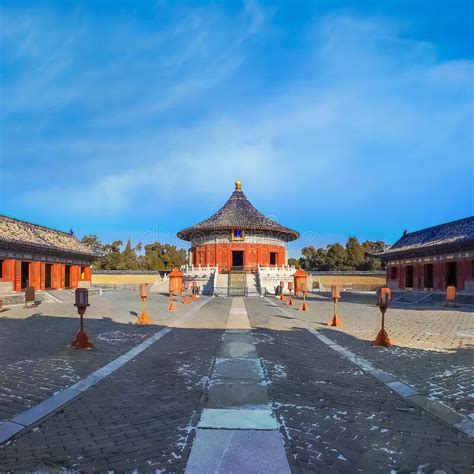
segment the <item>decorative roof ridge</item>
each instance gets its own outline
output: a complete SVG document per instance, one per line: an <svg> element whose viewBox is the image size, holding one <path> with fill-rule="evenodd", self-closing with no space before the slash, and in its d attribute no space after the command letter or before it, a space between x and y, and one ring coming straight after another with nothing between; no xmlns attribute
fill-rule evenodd
<svg viewBox="0 0 474 474"><path fill-rule="evenodd" d="M445 223L432 226L416 230L411 232L407 232L402 235L392 246L394 245L400 240L404 237L409 236L415 235L420 233L424 233L428 231L437 229L453 225L454 224L458 224L464 222L471 221L469 220L474 220L474 216L471 216L460 219L459 219Z"/></svg>

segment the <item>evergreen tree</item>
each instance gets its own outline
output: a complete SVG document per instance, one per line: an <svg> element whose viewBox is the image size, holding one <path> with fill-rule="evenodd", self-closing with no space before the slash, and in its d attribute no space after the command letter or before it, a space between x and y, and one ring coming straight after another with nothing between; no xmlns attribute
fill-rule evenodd
<svg viewBox="0 0 474 474"><path fill-rule="evenodd" d="M130 237L122 254L121 265L121 269L132 270L137 270L139 266L136 251L132 247Z"/></svg>

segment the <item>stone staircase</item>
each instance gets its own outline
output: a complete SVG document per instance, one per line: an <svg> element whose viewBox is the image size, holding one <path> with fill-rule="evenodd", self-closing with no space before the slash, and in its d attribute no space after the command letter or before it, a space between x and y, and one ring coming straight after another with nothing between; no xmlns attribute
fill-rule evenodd
<svg viewBox="0 0 474 474"><path fill-rule="evenodd" d="M257 273L247 273L246 276L247 296L259 296L260 294Z"/></svg>
<svg viewBox="0 0 474 474"><path fill-rule="evenodd" d="M430 298L431 294L430 293L416 292L405 292L395 295L392 301L395 303L399 303L412 305L416 305Z"/></svg>
<svg viewBox="0 0 474 474"><path fill-rule="evenodd" d="M247 281L246 274L242 272L231 272L228 276L228 297L239 296L246 296L247 290Z"/></svg>

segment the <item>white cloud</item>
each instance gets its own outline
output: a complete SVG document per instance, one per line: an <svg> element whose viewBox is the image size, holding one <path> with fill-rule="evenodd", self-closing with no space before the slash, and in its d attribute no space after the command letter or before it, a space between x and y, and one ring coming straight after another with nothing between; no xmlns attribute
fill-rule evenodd
<svg viewBox="0 0 474 474"><path fill-rule="evenodd" d="M125 214L140 206L172 218L172 204L177 200L195 199L199 207L221 203L231 191L234 179L242 179L245 189L259 207L291 216L297 214L308 228L318 228L318 220L344 218L355 232L365 226L364 216L376 215L382 229L409 211L412 221L439 208L441 200L448 206L466 196L465 187L469 181L458 169L472 171L472 149L473 61L443 61L437 58L435 45L405 37L395 24L362 18L330 16L315 24L308 38L304 63L285 65L289 70L283 87L255 94L257 98L244 101L237 95L219 89L253 77L250 71L241 69L253 52L244 40L265 31L266 12L255 2L246 2L244 16L247 20L243 29L220 12L197 11L164 31L144 35L133 24L121 32L126 53L96 69L85 71L83 79L65 88L60 75L70 66L58 60L56 68L42 78L21 82L12 101L12 107L40 107L86 99L99 102L87 119L87 127L77 137L40 142L35 151L47 157L49 152L83 162L89 178L84 182L56 179L55 187L41 186L19 193L17 199L26 206L38 202L61 213L74 211L104 217ZM432 197L416 210L413 205L431 192ZM129 68L114 80L111 75L125 67ZM396 201L390 214L379 212ZM153 80L142 81L141 73L148 73ZM451 186L454 178L460 182L458 187ZM98 91L90 90L97 81Z"/></svg>

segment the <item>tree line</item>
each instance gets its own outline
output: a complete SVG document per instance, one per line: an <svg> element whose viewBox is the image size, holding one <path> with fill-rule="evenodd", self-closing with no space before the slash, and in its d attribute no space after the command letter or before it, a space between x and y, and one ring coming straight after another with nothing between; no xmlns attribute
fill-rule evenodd
<svg viewBox="0 0 474 474"><path fill-rule="evenodd" d="M187 252L183 249L179 249L174 245L156 242L143 246L140 242L133 248L129 239L124 248L121 239L108 244L102 243L96 235L87 235L80 240L100 256L94 262L94 269L113 270L147 270L160 271L171 270L187 263ZM333 243L324 248L318 248L311 246L302 248L302 255L299 259L292 258L288 259L289 264L305 270L334 271L375 271L384 269L384 264L380 259L370 254L374 252L379 252L386 248L387 244L382 241L367 241L360 243L356 237L349 237L344 246L339 243Z"/></svg>
<svg viewBox="0 0 474 474"><path fill-rule="evenodd" d="M317 248L313 246L305 247L301 251L302 257L295 259L289 259L289 263L305 270L334 271L376 271L385 269L384 263L378 258L373 256L372 253L382 251L389 245L382 241L367 241L360 243L356 237L349 237L345 245L338 243L329 244L326 248Z"/></svg>
<svg viewBox="0 0 474 474"><path fill-rule="evenodd" d="M134 247L132 247L130 238L123 249L123 241L117 240L111 243L105 244L100 241L96 235L87 235L82 238L81 242L85 244L100 256L94 262L94 268L105 270L147 270L158 271L171 270L187 263L187 252L183 249L178 249L175 245L163 244L156 242L143 246L140 242Z"/></svg>

